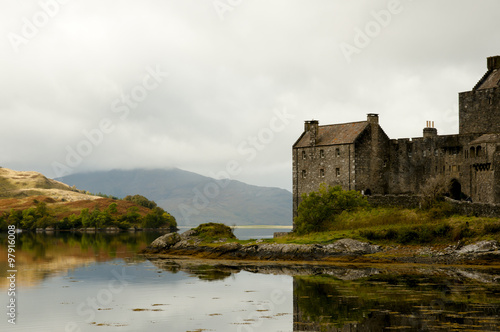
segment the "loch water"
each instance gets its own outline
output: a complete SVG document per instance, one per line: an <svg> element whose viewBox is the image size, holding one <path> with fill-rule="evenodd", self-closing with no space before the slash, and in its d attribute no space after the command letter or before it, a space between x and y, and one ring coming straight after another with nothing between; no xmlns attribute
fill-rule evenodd
<svg viewBox="0 0 500 332"><path fill-rule="evenodd" d="M15 284L16 316L15 325L8 322L9 286L7 256L7 239L5 234L0 234L0 274L1 300L0 331L293 331L500 331L500 270L492 267L399 265L364 265L348 264L338 265L304 264L276 262L244 262L214 261L187 259L147 259L138 252L160 234L139 232L135 233L103 234L58 233L54 234L21 233L17 235L15 261L17 270ZM238 236L245 237L245 230L238 230ZM270 229L261 237L268 237L274 230Z"/></svg>

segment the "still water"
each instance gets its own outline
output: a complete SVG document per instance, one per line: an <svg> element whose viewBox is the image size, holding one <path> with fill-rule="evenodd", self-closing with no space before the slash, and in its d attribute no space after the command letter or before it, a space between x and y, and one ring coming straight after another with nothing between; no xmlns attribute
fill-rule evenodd
<svg viewBox="0 0 500 332"><path fill-rule="evenodd" d="M7 323L8 287L6 236L0 237L0 281L3 312L0 318L0 331L277 331L500 331L500 270L492 268L405 266L378 266L291 264L272 262L250 262L206 261L185 259L148 260L137 253L159 235L151 233L123 234L33 234L23 233L18 236L16 243L16 325Z"/></svg>

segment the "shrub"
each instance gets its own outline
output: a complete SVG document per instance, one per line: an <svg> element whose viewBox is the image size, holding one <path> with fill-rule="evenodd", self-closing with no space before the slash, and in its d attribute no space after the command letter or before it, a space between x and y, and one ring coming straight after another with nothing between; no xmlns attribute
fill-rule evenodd
<svg viewBox="0 0 500 332"><path fill-rule="evenodd" d="M412 229L402 229L397 239L399 243L405 244L414 243L419 241L419 234L416 230Z"/></svg>
<svg viewBox="0 0 500 332"><path fill-rule="evenodd" d="M452 234L453 240L456 241L466 238L468 238L473 237L474 233L470 228L468 222L467 222L463 224L462 224L457 227L454 228Z"/></svg>
<svg viewBox="0 0 500 332"><path fill-rule="evenodd" d="M302 201L297 210L298 215L294 221L295 227L294 231L298 234L303 234L328 230L334 222L336 217L344 211L352 211L360 207L367 207L368 203L365 197L360 193L356 191L345 191L339 186L332 187L322 184L318 192L313 192L302 195Z"/></svg>
<svg viewBox="0 0 500 332"><path fill-rule="evenodd" d="M212 241L225 238L232 239L236 238L233 233L232 229L230 227L220 223L204 223L193 229L194 233L193 235L198 237L203 240L208 241Z"/></svg>
<svg viewBox="0 0 500 332"><path fill-rule="evenodd" d="M445 218L449 217L454 214L455 211L453 207L450 203L443 201L439 202L435 202L429 210L428 213L430 219L436 220Z"/></svg>
<svg viewBox="0 0 500 332"><path fill-rule="evenodd" d="M484 233L487 234L492 234L500 232L500 221L496 222L491 222L484 224L483 229Z"/></svg>
<svg viewBox="0 0 500 332"><path fill-rule="evenodd" d="M452 227L449 225L445 223L444 223L436 226L433 233L435 237L445 238L449 236L452 230Z"/></svg>

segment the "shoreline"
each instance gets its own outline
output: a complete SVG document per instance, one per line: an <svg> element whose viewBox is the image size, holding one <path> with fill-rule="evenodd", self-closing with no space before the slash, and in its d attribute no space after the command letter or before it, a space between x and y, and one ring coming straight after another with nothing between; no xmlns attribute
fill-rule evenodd
<svg viewBox="0 0 500 332"><path fill-rule="evenodd" d="M381 246L350 239L342 239L330 244L294 244L258 243L241 244L237 242L211 243L203 243L198 240L182 236L176 233L162 235L141 252L149 258L185 257L201 259L219 260L288 262L293 263L301 262L320 263L412 264L467 265L500 265L500 244L495 241L482 241L464 246L449 246L444 248L418 245L418 246L403 245L393 246Z"/></svg>

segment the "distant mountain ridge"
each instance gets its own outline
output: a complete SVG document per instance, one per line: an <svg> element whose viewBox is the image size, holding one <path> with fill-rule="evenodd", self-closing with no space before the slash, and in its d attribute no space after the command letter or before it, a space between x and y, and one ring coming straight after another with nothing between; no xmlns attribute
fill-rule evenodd
<svg viewBox="0 0 500 332"><path fill-rule="evenodd" d="M219 180L175 168L173 169L154 169L116 170L74 174L57 179L71 186L75 186L93 193L101 193L122 198L128 195L140 194L154 201L176 218L179 225L193 226L206 222L220 222L230 225L292 225L292 194L287 190L276 188L253 186L234 180Z"/></svg>

